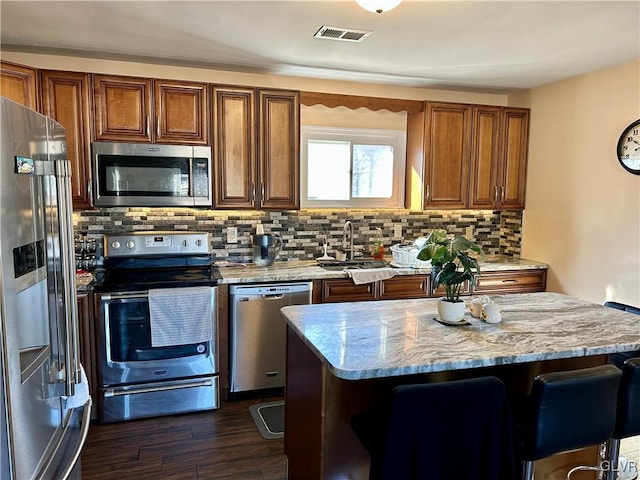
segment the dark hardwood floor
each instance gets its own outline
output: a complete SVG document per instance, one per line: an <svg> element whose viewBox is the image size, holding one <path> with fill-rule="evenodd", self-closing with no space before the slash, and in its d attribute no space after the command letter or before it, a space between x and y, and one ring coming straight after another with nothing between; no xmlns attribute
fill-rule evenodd
<svg viewBox="0 0 640 480"><path fill-rule="evenodd" d="M276 480L285 479L286 466L282 439L266 440L261 436L249 413L249 406L262 401L261 399L222 402L220 409L206 412L137 420L112 424L92 424L82 456L82 480L202 480L217 479L252 480ZM274 397L263 401L273 401Z"/></svg>

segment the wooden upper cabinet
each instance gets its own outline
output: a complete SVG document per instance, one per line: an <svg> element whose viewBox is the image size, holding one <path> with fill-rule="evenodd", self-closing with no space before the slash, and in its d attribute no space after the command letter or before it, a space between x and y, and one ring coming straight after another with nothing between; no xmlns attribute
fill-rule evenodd
<svg viewBox="0 0 640 480"><path fill-rule="evenodd" d="M37 111L38 104L37 99L37 74L36 69L8 62L0 61L0 95Z"/></svg>
<svg viewBox="0 0 640 480"><path fill-rule="evenodd" d="M501 188L498 203L498 207L502 209L523 209L525 204L526 173L528 154L529 109L509 108L503 108L502 133L501 170L500 176Z"/></svg>
<svg viewBox="0 0 640 480"><path fill-rule="evenodd" d="M476 209L495 209L499 196L499 175L501 124L501 107L483 106L474 106L472 111L473 123L472 129L473 133L471 152L470 193L469 208Z"/></svg>
<svg viewBox="0 0 640 480"><path fill-rule="evenodd" d="M425 136L424 209L462 209L467 207L469 186L469 175L471 120L472 107L470 105L427 102L426 115Z"/></svg>
<svg viewBox="0 0 640 480"><path fill-rule="evenodd" d="M90 144L91 140L90 91L89 75L83 73L52 71L40 71L41 77L42 99L42 110L44 114L54 119L65 128L67 156L71 163L72 173L71 179L73 208L84 208L91 207Z"/></svg>
<svg viewBox="0 0 640 480"><path fill-rule="evenodd" d="M300 201L299 158L299 119L300 103L299 92L274 90L259 90L258 109L258 172L260 181L259 198L259 207L263 209L276 209L280 210L299 209Z"/></svg>
<svg viewBox="0 0 640 480"><path fill-rule="evenodd" d="M205 84L147 79L143 78L97 75L93 75L96 140L103 141L146 142L180 144L208 144L207 88Z"/></svg>
<svg viewBox="0 0 640 480"><path fill-rule="evenodd" d="M473 137L471 161L470 189L471 193L469 208L488 209L524 209L527 156L529 116L529 109L503 107L475 106L473 110Z"/></svg>
<svg viewBox="0 0 640 480"><path fill-rule="evenodd" d="M155 141L159 143L176 143L201 144L206 145L208 141L207 84L154 80L154 99L156 128L155 133Z"/></svg>
<svg viewBox="0 0 640 480"><path fill-rule="evenodd" d="M117 141L152 142L151 123L151 80L142 78L103 76L105 75L94 75L95 137L98 141Z"/></svg>
<svg viewBox="0 0 640 480"><path fill-rule="evenodd" d="M212 88L213 144L214 195L214 207L225 208L251 209L256 207L255 199L257 176L255 111L255 90L251 88L215 86Z"/></svg>

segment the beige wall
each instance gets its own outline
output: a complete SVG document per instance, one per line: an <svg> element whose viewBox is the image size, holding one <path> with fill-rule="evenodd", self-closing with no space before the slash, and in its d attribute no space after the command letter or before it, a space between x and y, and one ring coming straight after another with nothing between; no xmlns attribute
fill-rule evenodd
<svg viewBox="0 0 640 480"><path fill-rule="evenodd" d="M609 299L640 306L640 177L627 172L619 165L616 155L617 141L623 129L640 117L640 62L632 62L531 90L531 121L526 208L524 214L522 238L522 256L550 263L548 290L565 293L599 303Z"/></svg>

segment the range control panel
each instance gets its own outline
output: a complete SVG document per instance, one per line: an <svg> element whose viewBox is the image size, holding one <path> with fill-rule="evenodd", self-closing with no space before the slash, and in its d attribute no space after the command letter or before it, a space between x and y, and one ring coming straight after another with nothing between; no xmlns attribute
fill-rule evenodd
<svg viewBox="0 0 640 480"><path fill-rule="evenodd" d="M113 235L105 235L104 242L104 253L105 257L139 256L146 255L179 255L210 254L210 234L202 232L133 232L133 233Z"/></svg>

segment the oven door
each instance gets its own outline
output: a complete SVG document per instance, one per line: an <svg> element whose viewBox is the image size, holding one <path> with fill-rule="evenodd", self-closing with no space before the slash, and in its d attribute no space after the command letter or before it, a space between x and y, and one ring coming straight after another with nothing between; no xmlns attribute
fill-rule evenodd
<svg viewBox="0 0 640 480"><path fill-rule="evenodd" d="M215 296L217 287L210 287L214 306L211 319L213 336L209 341L199 343L156 347L151 347L151 326L147 292L99 293L99 328L97 333L98 341L97 345L99 372L99 382L101 386L122 385L210 375L217 373L217 348L216 335L217 329Z"/></svg>

